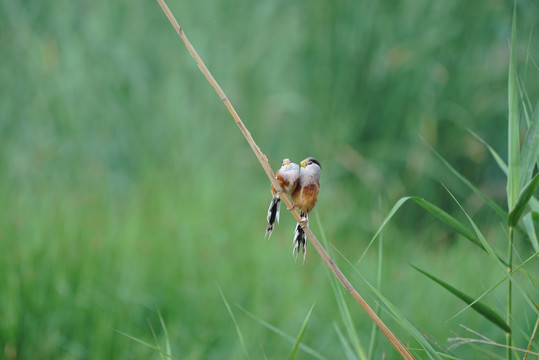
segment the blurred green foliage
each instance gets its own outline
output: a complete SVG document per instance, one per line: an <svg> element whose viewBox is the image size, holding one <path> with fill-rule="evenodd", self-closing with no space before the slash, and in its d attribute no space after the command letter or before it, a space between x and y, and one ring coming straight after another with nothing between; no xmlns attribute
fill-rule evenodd
<svg viewBox="0 0 539 360"><path fill-rule="evenodd" d="M291 255L293 221L285 213L270 242L263 240L270 185L227 111L199 71L156 2L121 3L102 1L24 1L0 0L0 358L86 359L159 357L157 353L121 335L118 330L152 343L149 319L160 336L157 309L164 315L175 359L238 359L244 354L216 285L220 286L229 300L295 337L312 303L317 302L303 341L332 359L345 356L331 322L339 320L326 274L317 255L309 248L306 265L295 264ZM448 185L480 222L497 229L495 215L436 162L419 138L419 134L488 195L504 205L505 178L483 146L464 130L468 127L477 132L501 154L507 154L507 74L512 2L501 0L477 1L284 1L170 1L169 6L274 167L286 156L298 161L312 155L322 162L322 191L317 209L330 241L353 262L361 254L387 210L402 195L419 195L462 217L439 181ZM425 281L406 264L410 261L450 280L469 278L461 287L470 292L488 287L504 273L483 273L482 266L490 260L432 218L410 205L385 232L384 293L419 327L443 344L460 322L492 337L501 336L470 311L446 323L463 305ZM518 0L518 71L532 101L539 98L537 30L531 32L539 14L539 2ZM233 307L252 357L283 358L293 347ZM351 304L358 329L367 345L371 325L358 307ZM374 249L359 268L369 278L375 278L376 256ZM395 354L386 340L380 340L376 356Z"/></svg>

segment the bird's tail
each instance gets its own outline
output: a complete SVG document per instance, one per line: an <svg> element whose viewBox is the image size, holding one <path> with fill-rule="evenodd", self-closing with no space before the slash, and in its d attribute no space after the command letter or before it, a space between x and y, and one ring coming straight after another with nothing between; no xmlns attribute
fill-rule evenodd
<svg viewBox="0 0 539 360"><path fill-rule="evenodd" d="M280 210L280 204L281 200L279 196L273 196L273 197L268 210L267 219L268 223L266 231L265 236L266 237L270 238L273 230L274 228L275 221L279 222Z"/></svg>
<svg viewBox="0 0 539 360"><path fill-rule="evenodd" d="M303 262L304 264L306 253L306 240L305 233L300 223L297 223L297 224L294 235L294 239L293 256L295 255L296 261L300 250L301 249L303 253Z"/></svg>

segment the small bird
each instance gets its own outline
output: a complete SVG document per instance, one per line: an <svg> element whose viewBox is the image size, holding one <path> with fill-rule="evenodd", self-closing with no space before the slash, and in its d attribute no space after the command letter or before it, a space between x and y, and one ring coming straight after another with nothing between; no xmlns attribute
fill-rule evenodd
<svg viewBox="0 0 539 360"><path fill-rule="evenodd" d="M299 166L288 158L285 158L282 162L281 168L275 173L275 177L285 195L290 195L295 190L298 183L299 175ZM272 184L271 191L273 195L268 211L267 219L268 225L264 236L270 238L273 230L275 221L279 222L280 206L281 199L278 192L276 190Z"/></svg>
<svg viewBox="0 0 539 360"><path fill-rule="evenodd" d="M298 185L292 193L291 196L294 207L300 211L301 221L304 224L308 222L308 216L316 204L320 186L319 182L321 170L321 166L318 160L312 157L308 157L300 163L301 167ZM295 228L293 254L297 258L300 248L302 248L303 254L303 261L305 261L306 247L306 242L305 235L302 226L299 222Z"/></svg>

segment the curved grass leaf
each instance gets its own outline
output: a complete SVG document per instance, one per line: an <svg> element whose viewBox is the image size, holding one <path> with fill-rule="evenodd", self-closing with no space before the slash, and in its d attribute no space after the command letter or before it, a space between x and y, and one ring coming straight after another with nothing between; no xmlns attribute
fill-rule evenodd
<svg viewBox="0 0 539 360"><path fill-rule="evenodd" d="M505 269L507 267L507 263L496 254L490 245L486 240L481 232L475 223L455 197L449 190L446 186L442 184L446 190L461 209L464 213L468 220L472 226L483 247L490 256L499 264Z"/></svg>
<svg viewBox="0 0 539 360"><path fill-rule="evenodd" d="M535 166L539 159L539 111L536 115L535 118L531 117L526 110L526 106L524 106L525 113L525 117L529 125L521 150L521 156L520 183L521 189L532 177ZM521 94L523 91L527 97L526 90L521 88ZM525 105L524 99L522 104Z"/></svg>
<svg viewBox="0 0 539 360"><path fill-rule="evenodd" d="M162 351L160 347L149 343L135 337L119 330L116 330L117 332L138 343L141 344L146 347L156 351L156 352L160 353L160 355L170 359L172 359L172 357L168 354Z"/></svg>
<svg viewBox="0 0 539 360"><path fill-rule="evenodd" d="M415 196L407 196L409 197L404 197L398 200L384 220L379 228L367 246L357 263L361 262L361 261L374 241L378 236L390 220L403 204L409 200L411 200L415 202L441 221L482 249L486 250L478 238L461 223L456 219L440 208L422 198Z"/></svg>
<svg viewBox="0 0 539 360"><path fill-rule="evenodd" d="M261 319L251 313L239 305L235 303L236 307L237 307L247 315L258 322L263 326L269 330L283 338L291 343L294 343L295 339L280 329ZM324 356L310 347L300 343L299 347L300 349L310 355L314 358L322 360L327 360Z"/></svg>
<svg viewBox="0 0 539 360"><path fill-rule="evenodd" d="M515 227L520 219L530 199L536 191L539 185L539 174L538 172L523 189L518 198L513 209L511 211L508 217L508 222L510 227Z"/></svg>
<svg viewBox="0 0 539 360"><path fill-rule="evenodd" d="M505 321L496 311L484 304L480 302L475 302L474 298L468 295L445 282L440 279L413 265L411 265L413 268L427 277L434 281L459 298L471 306L474 310L483 316L488 320L506 332L511 332L509 325Z"/></svg>
<svg viewBox="0 0 539 360"><path fill-rule="evenodd" d="M384 249L383 233L379 235L378 249L378 253L377 272L376 286L379 291L382 291L382 282L383 260L384 254L383 247ZM379 330L375 323L373 323L371 329L371 335L369 347L368 352L368 359L373 359L375 347L377 343L378 339ZM380 304L377 302L374 308L375 313L380 313Z"/></svg>
<svg viewBox="0 0 539 360"><path fill-rule="evenodd" d="M373 286L343 254L339 250L334 247L337 252L351 267L359 278L381 302L385 307L385 309L392 318L412 337L418 342L423 349L420 349L427 355L429 359L436 359L440 360L442 359L441 355L446 355L437 352L432 345L420 330L419 330L399 311L397 307L388 300L377 288Z"/></svg>
<svg viewBox="0 0 539 360"><path fill-rule="evenodd" d="M288 358L288 360L294 360L295 358L300 345L307 327L308 321L311 315L314 308L315 304L313 304L310 309L303 323L299 333L297 337L291 352Z"/></svg>
<svg viewBox="0 0 539 360"><path fill-rule="evenodd" d="M528 129L531 125L530 112L533 112L533 108L530 101L529 96L520 76L518 76L517 79L518 88L519 90L520 100L522 104L522 108L524 116L524 118L528 127ZM521 152L521 160L522 158L522 150ZM521 172L521 176L522 178L522 174Z"/></svg>
<svg viewBox="0 0 539 360"><path fill-rule="evenodd" d="M508 88L508 106L509 110L508 121L508 172L507 191L508 209L513 209L516 205L520 189L520 153L519 130L519 96L517 80L516 49L516 12L514 12L513 19L509 65Z"/></svg>
<svg viewBox="0 0 539 360"><path fill-rule="evenodd" d="M524 216L522 220L527 233L531 243L533 247L536 252L539 251L539 244L536 233L531 213L528 213L528 214Z"/></svg>
<svg viewBox="0 0 539 360"><path fill-rule="evenodd" d="M345 354L348 360L355 360L357 359L352 349L348 343L344 335L336 323L334 322L333 324L339 338L343 347Z"/></svg>
<svg viewBox="0 0 539 360"><path fill-rule="evenodd" d="M504 276L495 284L485 291L471 303L451 317L449 320L455 318L461 314L477 302L478 302L490 293L507 280L511 278L514 274L520 271L527 273L524 269L525 266L533 261L539 254L539 252L536 252L532 255L521 264L515 268L509 273Z"/></svg>
<svg viewBox="0 0 539 360"><path fill-rule="evenodd" d="M232 319L234 324L241 344L244 352L247 358L249 359L250 357L247 350L241 331L234 315L222 291L220 287L218 286L217 286L223 301Z"/></svg>
<svg viewBox="0 0 539 360"><path fill-rule="evenodd" d="M172 357L172 353L171 346L169 338L167 329L163 318L160 311L158 309L158 315L164 335L165 338L166 354L168 357Z"/></svg>
<svg viewBox="0 0 539 360"><path fill-rule="evenodd" d="M338 285L338 280L326 269L333 292L335 296L340 314L350 341L355 351L356 355L359 359L367 359L367 355L357 333L352 316L344 297L342 288ZM320 232L320 236L322 243L326 249L329 249L326 236L318 213L316 211L316 221L319 226Z"/></svg>
<svg viewBox="0 0 539 360"><path fill-rule="evenodd" d="M532 219L535 223L539 224L539 213L534 211L531 212Z"/></svg>
<svg viewBox="0 0 539 360"><path fill-rule="evenodd" d="M504 173L507 177L508 172L508 168L507 165L504 161L494 149L483 139L477 134L471 130L472 129L467 128L467 131L487 148L497 163L500 168Z"/></svg>
<svg viewBox="0 0 539 360"><path fill-rule="evenodd" d="M482 198L488 205L492 209L505 221L508 215L506 211L505 211L498 205L484 194L467 179L462 175L444 158L433 148L425 141L425 143L434 154L451 172L469 188L476 194Z"/></svg>

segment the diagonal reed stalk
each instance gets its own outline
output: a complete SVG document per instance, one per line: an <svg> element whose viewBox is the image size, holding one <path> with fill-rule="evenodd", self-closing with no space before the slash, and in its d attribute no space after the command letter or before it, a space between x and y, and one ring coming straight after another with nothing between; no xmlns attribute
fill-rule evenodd
<svg viewBox="0 0 539 360"><path fill-rule="evenodd" d="M381 330L391 343L404 359L414 359L411 353L384 323L355 289L331 258L310 229L307 223L302 222L300 216L297 211L293 209L291 201L284 195L279 185L274 176L273 171L266 157L257 145L224 92L213 77L192 45L164 0L157 0L162 9L184 43L192 57L194 58L200 70L217 93L231 114L240 130L246 139L274 187L275 188L297 222L301 224L305 233L313 246L333 273L348 292L349 292Z"/></svg>

